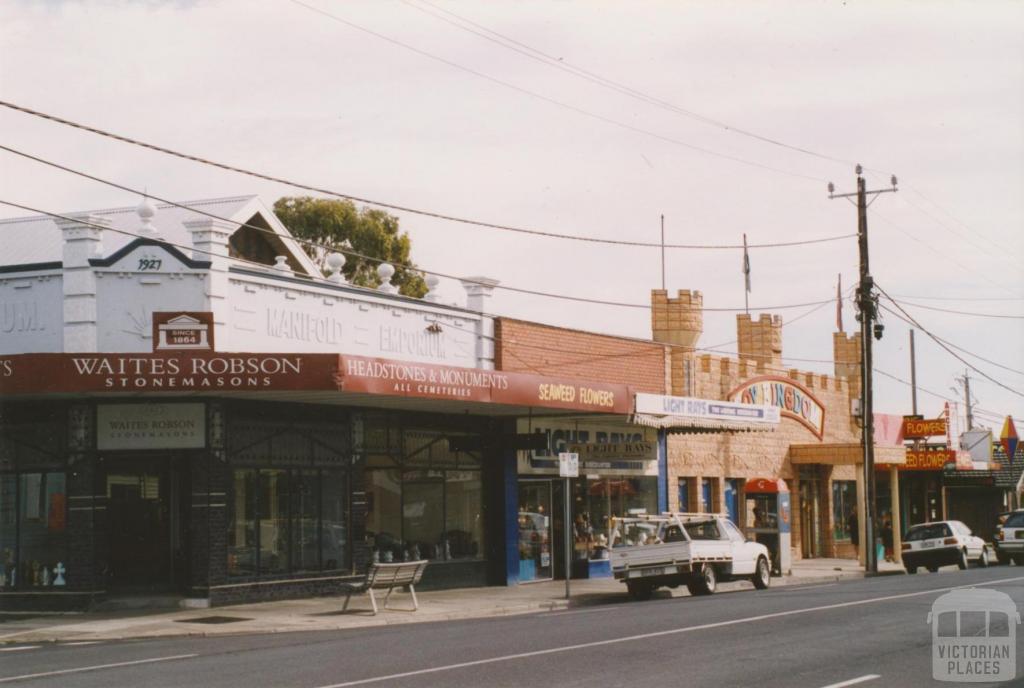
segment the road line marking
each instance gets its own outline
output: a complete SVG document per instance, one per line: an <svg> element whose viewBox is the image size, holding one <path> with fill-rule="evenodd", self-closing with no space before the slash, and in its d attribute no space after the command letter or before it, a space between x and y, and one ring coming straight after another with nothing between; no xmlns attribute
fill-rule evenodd
<svg viewBox="0 0 1024 688"><path fill-rule="evenodd" d="M801 585L784 586L780 586L772 589L773 592L796 591L800 591L819 588L836 586L838 583L827 583L825 584L807 585L799 586Z"/></svg>
<svg viewBox="0 0 1024 688"><path fill-rule="evenodd" d="M60 645L65 646L84 646L88 645L97 644L102 641L77 641L75 642L68 642L60 643Z"/></svg>
<svg viewBox="0 0 1024 688"><path fill-rule="evenodd" d="M146 659L75 668L30 674L4 677L0 678L0 683L4 683L22 680L76 673L95 671L105 669L122 667L192 658L199 656L196 652L192 654L188 654Z"/></svg>
<svg viewBox="0 0 1024 688"><path fill-rule="evenodd" d="M830 684L821 688L842 688L878 679L881 675L873 674L869 674L842 682Z"/></svg>
<svg viewBox="0 0 1024 688"><path fill-rule="evenodd" d="M465 668L596 647L605 646L686 633L820 611L865 605L873 603L927 595L965 588L993 585L1024 580L1024 576L1020 576L979 583L952 586L845 602L800 609L791 610L698 625L584 643L569 645L457 663L321 686L317 688L343 688Z"/></svg>
<svg viewBox="0 0 1024 688"><path fill-rule="evenodd" d="M540 615L544 618L556 617L560 616L571 615L587 614L603 612L610 612L619 611L619 607L611 606L609 607L603 607L599 609L582 610L578 610L558 612L552 612L544 613Z"/></svg>
<svg viewBox="0 0 1024 688"><path fill-rule="evenodd" d="M34 646L23 646L4 648L0 648L0 652L11 652L36 649L40 648L39 644Z"/></svg>

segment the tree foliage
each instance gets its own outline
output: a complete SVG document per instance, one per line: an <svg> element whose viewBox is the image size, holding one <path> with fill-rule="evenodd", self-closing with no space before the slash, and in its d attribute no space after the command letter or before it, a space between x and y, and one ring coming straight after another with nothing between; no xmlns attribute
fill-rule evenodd
<svg viewBox="0 0 1024 688"><path fill-rule="evenodd" d="M282 197L274 203L274 212L295 237L311 242L317 245L302 244L304 249L326 275L325 256L334 251L345 252L345 241L354 252L378 259L373 261L347 254L343 274L351 284L373 288L379 287L381 281L377 273L377 266L382 262L388 262L396 268L391 282L405 295L419 298L426 294L427 288L422 276L410 259L411 241L408 234L400 231L398 218L383 211L370 208L358 208L350 200L304 197Z"/></svg>

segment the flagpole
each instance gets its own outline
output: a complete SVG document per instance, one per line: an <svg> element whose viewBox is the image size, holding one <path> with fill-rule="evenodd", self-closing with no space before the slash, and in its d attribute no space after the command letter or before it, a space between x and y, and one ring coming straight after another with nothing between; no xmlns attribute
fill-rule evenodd
<svg viewBox="0 0 1024 688"><path fill-rule="evenodd" d="M743 237L744 252L743 259L743 266L745 289L744 288L745 302L745 313L749 316L749 303L750 281L750 268L747 247L747 238L744 232Z"/></svg>
<svg viewBox="0 0 1024 688"><path fill-rule="evenodd" d="M664 222L664 216L662 213L661 218L661 286L662 290L666 290L665 275L665 245Z"/></svg>

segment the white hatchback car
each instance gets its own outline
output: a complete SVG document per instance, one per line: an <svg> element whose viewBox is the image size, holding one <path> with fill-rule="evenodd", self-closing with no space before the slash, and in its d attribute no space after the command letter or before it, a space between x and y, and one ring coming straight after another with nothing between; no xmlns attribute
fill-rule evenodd
<svg viewBox="0 0 1024 688"><path fill-rule="evenodd" d="M960 521L942 521L913 525L903 538L902 557L907 573L914 574L921 565L934 573L940 566L956 564L960 569L966 569L970 560L976 561L981 568L988 566L988 554L984 540L973 535L969 528Z"/></svg>

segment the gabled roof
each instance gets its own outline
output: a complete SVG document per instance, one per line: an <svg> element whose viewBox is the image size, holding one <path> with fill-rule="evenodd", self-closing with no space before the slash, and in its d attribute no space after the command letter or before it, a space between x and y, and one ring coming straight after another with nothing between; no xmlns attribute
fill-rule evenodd
<svg viewBox="0 0 1024 688"><path fill-rule="evenodd" d="M0 245L4 246L3 265L16 265L58 262L62 261L62 234L52 217L44 215L0 220ZM257 216L262 216L269 228L278 236L287 253L311 276L321 274L316 266L272 211L255 195L233 197L180 202L180 204L239 224L248 223ZM137 239L142 223L135 205L127 207L60 213L64 215L80 215L88 213L104 217L111 221L110 228L102 233L102 256L109 256ZM160 234L160 240L169 243L188 255L192 249L192 238L184 222L205 219L206 215L173 205L160 203L155 205L157 210L151 224Z"/></svg>

